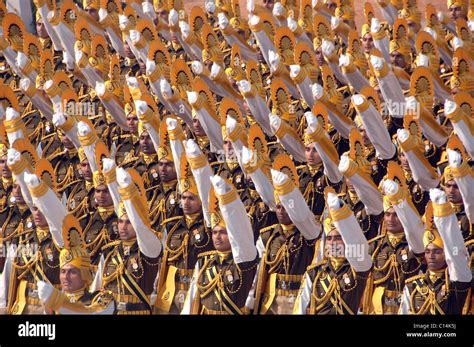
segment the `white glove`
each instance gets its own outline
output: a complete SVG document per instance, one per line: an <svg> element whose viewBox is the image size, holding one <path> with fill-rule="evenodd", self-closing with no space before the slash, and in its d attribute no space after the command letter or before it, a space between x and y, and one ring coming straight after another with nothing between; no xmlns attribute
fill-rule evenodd
<svg viewBox="0 0 474 347"><path fill-rule="evenodd" d="M11 107L7 107L5 114L6 118L7 121L11 121L10 120L19 118L20 114L15 109Z"/></svg>
<svg viewBox="0 0 474 347"><path fill-rule="evenodd" d="M171 8L168 18L168 22L170 26L175 26L178 24L179 20L179 15L177 11L173 8L172 10Z"/></svg>
<svg viewBox="0 0 474 347"><path fill-rule="evenodd" d="M147 59L146 64L146 73L149 74L153 73L155 71L156 67L156 65L154 61L149 59Z"/></svg>
<svg viewBox="0 0 474 347"><path fill-rule="evenodd" d="M29 188L33 188L37 187L40 183L40 179L34 174L25 173L24 179Z"/></svg>
<svg viewBox="0 0 474 347"><path fill-rule="evenodd" d="M371 55L370 59L371 63L374 68L375 69L379 71L383 68L384 64L384 62L383 58L372 55Z"/></svg>
<svg viewBox="0 0 474 347"><path fill-rule="evenodd" d="M268 55L270 64L272 68L277 68L280 62L280 57L277 52L273 51L274 50L269 50Z"/></svg>
<svg viewBox="0 0 474 347"><path fill-rule="evenodd" d="M144 13L149 15L154 19L156 18L156 14L154 10L153 4L148 2L142 2L142 8Z"/></svg>
<svg viewBox="0 0 474 347"><path fill-rule="evenodd" d="M99 18L99 22L101 22L105 20L108 15L108 13L106 9L100 8L98 12Z"/></svg>
<svg viewBox="0 0 474 347"><path fill-rule="evenodd" d="M371 31L372 33L376 33L380 31L381 27L382 27L380 21L376 18L372 18L371 23Z"/></svg>
<svg viewBox="0 0 474 347"><path fill-rule="evenodd" d="M192 105L197 102L198 97L198 93L197 93L193 91L191 92L187 91L188 102Z"/></svg>
<svg viewBox="0 0 474 347"><path fill-rule="evenodd" d="M277 185L281 185L285 183L287 181L288 177L287 175L282 172L272 169L271 170L271 174L273 182Z"/></svg>
<svg viewBox="0 0 474 347"><path fill-rule="evenodd" d="M243 93L248 93L251 89L251 84L246 80L240 80L242 81L238 81L237 84L240 92Z"/></svg>
<svg viewBox="0 0 474 347"><path fill-rule="evenodd" d="M409 136L409 132L405 129L398 129L397 132L397 137L401 143L402 143L408 140Z"/></svg>
<svg viewBox="0 0 474 347"><path fill-rule="evenodd" d="M273 15L276 17L283 16L285 11L285 10L283 6L280 2L278 2L274 4L273 11Z"/></svg>
<svg viewBox="0 0 474 347"><path fill-rule="evenodd" d="M454 51L455 51L459 48L463 47L464 45L463 41L458 37L457 36L453 38L452 43Z"/></svg>
<svg viewBox="0 0 474 347"><path fill-rule="evenodd" d="M205 3L205 8L206 12L211 13L209 14L214 14L216 9L216 7L215 2L211 0L212 1L207 0Z"/></svg>
<svg viewBox="0 0 474 347"><path fill-rule="evenodd" d="M353 101L354 105L359 106L363 104L365 100L365 99L362 95L358 94L357 94L353 96L352 97L352 103Z"/></svg>
<svg viewBox="0 0 474 347"><path fill-rule="evenodd" d="M398 184L394 181L390 179L385 179L383 183L383 188L384 194L388 196L392 196L396 194L398 191Z"/></svg>
<svg viewBox="0 0 474 347"><path fill-rule="evenodd" d="M24 69L25 67L29 62L29 60L27 56L22 52L18 52L16 60L16 64L20 69Z"/></svg>
<svg viewBox="0 0 474 347"><path fill-rule="evenodd" d="M332 16L331 19L331 27L333 30L337 28L339 25L341 21L340 18Z"/></svg>
<svg viewBox="0 0 474 347"><path fill-rule="evenodd" d="M419 54L418 55L416 61L417 62L417 66L420 66L428 68L430 63L429 58L427 55L421 53Z"/></svg>
<svg viewBox="0 0 474 347"><path fill-rule="evenodd" d="M183 38L185 39L189 36L190 32L190 27L188 23L183 21L180 21L179 23L179 27L181 31Z"/></svg>
<svg viewBox="0 0 474 347"><path fill-rule="evenodd" d="M105 96L104 95L106 91L106 88L105 83L101 82L96 82L95 89L96 92L99 97Z"/></svg>
<svg viewBox="0 0 474 347"><path fill-rule="evenodd" d="M448 154L448 161L450 166L454 168L459 168L462 162L462 158L461 154L454 150L452 150L448 148L447 150Z"/></svg>
<svg viewBox="0 0 474 347"><path fill-rule="evenodd" d="M242 149L242 161L244 164L248 164L253 158L253 156L252 151L245 146L243 146Z"/></svg>
<svg viewBox="0 0 474 347"><path fill-rule="evenodd" d="M138 81L136 77L130 76L127 75L126 78L127 84L129 87L130 88L138 88L139 86L139 85Z"/></svg>
<svg viewBox="0 0 474 347"><path fill-rule="evenodd" d="M249 24L250 26L254 26L258 25L258 24L260 21L260 17L256 16L257 15L252 15L249 20Z"/></svg>
<svg viewBox="0 0 474 347"><path fill-rule="evenodd" d="M323 97L324 93L324 91L323 87L319 84L318 83L314 83L311 88L312 89L312 93L315 100L318 100Z"/></svg>
<svg viewBox="0 0 474 347"><path fill-rule="evenodd" d="M140 34L141 33L136 30L130 30L130 38L133 44L135 44L139 41L141 36Z"/></svg>
<svg viewBox="0 0 474 347"><path fill-rule="evenodd" d="M290 76L291 78L295 78L300 73L301 69L300 65L290 65Z"/></svg>
<svg viewBox="0 0 474 347"><path fill-rule="evenodd" d="M173 96L173 92L170 85L166 79L165 78L161 78L163 79L160 79L160 89L164 97L169 98L170 98Z"/></svg>
<svg viewBox="0 0 474 347"><path fill-rule="evenodd" d="M428 33L432 36L435 41L437 40L437 35L435 31L432 28L426 27L425 26L424 31Z"/></svg>
<svg viewBox="0 0 474 347"><path fill-rule="evenodd" d="M125 188L129 186L132 183L131 178L128 172L124 169L120 167L118 167L117 166L116 171L117 182L121 188Z"/></svg>
<svg viewBox="0 0 474 347"><path fill-rule="evenodd" d="M137 115L139 116L143 114L147 111L148 107L147 103L146 102L141 100L137 100L136 102L135 100L135 106L137 111Z"/></svg>
<svg viewBox="0 0 474 347"><path fill-rule="evenodd" d="M58 112L54 114L53 115L52 121L54 126L59 127L63 125L66 121L66 117L65 117L64 113L60 112Z"/></svg>
<svg viewBox="0 0 474 347"><path fill-rule="evenodd" d="M39 281L37 282L38 294L39 298L43 304L47 303L54 291L54 287L49 283L43 281Z"/></svg>
<svg viewBox="0 0 474 347"><path fill-rule="evenodd" d="M228 133L232 133L236 127L237 125L237 121L233 118L227 115L226 122L226 128Z"/></svg>
<svg viewBox="0 0 474 347"><path fill-rule="evenodd" d="M323 55L327 57L331 56L334 52L335 48L334 44L330 41L323 39L322 48Z"/></svg>
<svg viewBox="0 0 474 347"><path fill-rule="evenodd" d="M341 156L340 161L338 168L341 173L342 173L346 172L349 168L350 164L350 159L346 152L345 154L344 154Z"/></svg>
<svg viewBox="0 0 474 347"><path fill-rule="evenodd" d="M110 172L115 166L115 161L109 158L104 158L102 159L103 167L103 172L106 173Z"/></svg>
<svg viewBox="0 0 474 347"><path fill-rule="evenodd" d="M29 78L22 78L20 82L20 88L24 93L30 86L31 82Z"/></svg>
<svg viewBox="0 0 474 347"><path fill-rule="evenodd" d="M271 113L269 114L270 124L270 125L273 131L275 131L280 128L281 123L281 119L277 116Z"/></svg>
<svg viewBox="0 0 474 347"><path fill-rule="evenodd" d="M129 21L127 17L128 16L123 15L119 15L119 26L121 30L125 30L128 26L129 25Z"/></svg>
<svg viewBox="0 0 474 347"><path fill-rule="evenodd" d="M80 121L77 126L79 136L83 137L84 136L85 136L91 132L89 125L82 121Z"/></svg>
<svg viewBox="0 0 474 347"><path fill-rule="evenodd" d="M185 149L186 155L191 158L194 158L200 156L202 153L199 147L196 142L192 139L188 139L188 140L183 141L183 146Z"/></svg>
<svg viewBox="0 0 474 347"><path fill-rule="evenodd" d="M216 63L213 63L212 68L211 66L211 71L210 75L211 79L215 79L218 76L222 69L220 65Z"/></svg>
<svg viewBox="0 0 474 347"><path fill-rule="evenodd" d="M297 29L298 25L298 24L293 18L289 17L287 19L287 25L289 29L293 32Z"/></svg>
<svg viewBox="0 0 474 347"><path fill-rule="evenodd" d="M456 109L457 108L457 104L454 102L447 99L446 98L444 106L444 110L445 114L449 114L453 113Z"/></svg>
<svg viewBox="0 0 474 347"><path fill-rule="evenodd" d="M218 21L219 27L223 30L227 28L229 24L229 20L228 19L224 13L220 12L218 15Z"/></svg>
<svg viewBox="0 0 474 347"><path fill-rule="evenodd" d="M17 162L21 160L21 153L15 149L13 148L9 148L7 152L7 164L11 166L12 165Z"/></svg>
<svg viewBox="0 0 474 347"><path fill-rule="evenodd" d="M218 175L213 175L215 176L211 176L210 178L215 190L218 195L223 195L229 191L229 190L224 179Z"/></svg>
<svg viewBox="0 0 474 347"><path fill-rule="evenodd" d="M191 64L191 69L194 74L198 76L202 74L203 70L203 66L201 62L197 61L193 61Z"/></svg>
<svg viewBox="0 0 474 347"><path fill-rule="evenodd" d="M346 67L350 65L350 58L348 54L344 54L340 56L339 61L339 66L342 67Z"/></svg>
<svg viewBox="0 0 474 347"><path fill-rule="evenodd" d="M176 119L171 118L167 118L166 120L167 128L168 131L171 131L177 128L178 127L178 123Z"/></svg>
<svg viewBox="0 0 474 347"><path fill-rule="evenodd" d="M343 205L339 198L336 194L332 193L328 193L327 200L328 207L332 210L339 210Z"/></svg>
<svg viewBox="0 0 474 347"><path fill-rule="evenodd" d="M431 201L439 205L443 204L447 202L447 198L446 193L442 190L435 188L434 189L430 189L430 197Z"/></svg>

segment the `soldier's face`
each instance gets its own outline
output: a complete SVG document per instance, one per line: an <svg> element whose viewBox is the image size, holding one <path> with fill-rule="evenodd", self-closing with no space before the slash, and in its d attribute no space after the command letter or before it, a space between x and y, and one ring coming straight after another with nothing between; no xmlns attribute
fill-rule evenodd
<svg viewBox="0 0 474 347"><path fill-rule="evenodd" d="M152 142L151 139L151 138L148 133L145 132L140 135L140 137L139 142L141 151L146 154L152 154L156 153Z"/></svg>
<svg viewBox="0 0 474 347"><path fill-rule="evenodd" d="M85 11L97 22L99 22L99 18L100 19L98 14L98 10L93 8L89 8Z"/></svg>
<svg viewBox="0 0 474 347"><path fill-rule="evenodd" d="M88 160L86 159L81 162L79 166L81 172L85 180L89 182L92 182L92 173Z"/></svg>
<svg viewBox="0 0 474 347"><path fill-rule="evenodd" d="M392 208L391 208L384 212L384 224L385 226L387 231L394 234L403 232L403 227L394 209Z"/></svg>
<svg viewBox="0 0 474 347"><path fill-rule="evenodd" d="M403 169L406 170L410 171L410 167L407 158L403 152L402 152L399 157L400 158L400 162Z"/></svg>
<svg viewBox="0 0 474 347"><path fill-rule="evenodd" d="M452 20L455 21L458 19L462 18L463 19L467 19L466 16L465 12L461 6L452 5L449 9L451 17Z"/></svg>
<svg viewBox="0 0 474 347"><path fill-rule="evenodd" d="M193 118L193 130L196 136L205 136L206 134L201 125L199 119L195 118Z"/></svg>
<svg viewBox="0 0 474 347"><path fill-rule="evenodd" d="M318 152L317 152L315 147L314 144L310 144L310 145L305 147L305 156L307 161L309 165L313 166L318 165L322 162Z"/></svg>
<svg viewBox="0 0 474 347"><path fill-rule="evenodd" d="M446 264L444 250L438 247L431 243L425 249L425 258L428 268L428 270L433 271L438 271L446 267L447 266Z"/></svg>
<svg viewBox="0 0 474 347"><path fill-rule="evenodd" d="M25 204L25 201L22 195L21 189L20 185L16 184L13 184L12 194L17 204Z"/></svg>
<svg viewBox="0 0 474 347"><path fill-rule="evenodd" d="M187 191L182 194L181 199L181 203L184 214L191 215L200 212L202 207L201 204L199 197L192 193L188 191Z"/></svg>
<svg viewBox="0 0 474 347"><path fill-rule="evenodd" d="M266 8L270 10L273 10L274 4L274 0L263 0L263 3Z"/></svg>
<svg viewBox="0 0 474 347"><path fill-rule="evenodd" d="M61 141L64 147L69 150L74 149L75 147L73 143L67 136L64 132L62 132Z"/></svg>
<svg viewBox="0 0 474 347"><path fill-rule="evenodd" d="M363 126L362 125L359 129L361 135L364 142L364 145L370 145L371 143L366 131L365 127Z"/></svg>
<svg viewBox="0 0 474 347"><path fill-rule="evenodd" d="M280 224L287 225L293 224L287 213L284 207L279 202L276 207L277 207L276 214L278 220Z"/></svg>
<svg viewBox="0 0 474 347"><path fill-rule="evenodd" d="M176 179L177 177L176 171L174 165L174 163L170 161L165 161L163 160L158 162L158 173L160 178L162 182L170 182Z"/></svg>
<svg viewBox="0 0 474 347"><path fill-rule="evenodd" d="M12 173L9 168L7 164L7 158L5 157L0 157L0 171L3 178L10 178L12 177Z"/></svg>
<svg viewBox="0 0 474 347"><path fill-rule="evenodd" d="M111 197L111 195L106 185L101 185L97 187L96 187L94 191L94 197L97 202L98 206L103 207L108 207L113 205L113 201Z"/></svg>
<svg viewBox="0 0 474 347"><path fill-rule="evenodd" d="M315 50L315 54L316 60L319 66L323 66L325 63L324 57L323 55L321 46Z"/></svg>
<svg viewBox="0 0 474 347"><path fill-rule="evenodd" d="M125 40L124 44L124 48L125 52L127 58L134 58L134 56L133 52L127 42Z"/></svg>
<svg viewBox="0 0 474 347"><path fill-rule="evenodd" d="M224 143L224 151L226 159L232 160L236 160L235 155L233 147L232 142L228 140L225 140Z"/></svg>
<svg viewBox="0 0 474 347"><path fill-rule="evenodd" d="M366 53L370 53L370 51L373 47L374 48L373 38L372 38L371 34L365 34L362 38L362 46L365 52Z"/></svg>
<svg viewBox="0 0 474 347"><path fill-rule="evenodd" d="M136 115L130 114L131 115L127 116L127 123L130 133L135 134L139 133L138 132L138 119Z"/></svg>
<svg viewBox="0 0 474 347"><path fill-rule="evenodd" d="M463 203L462 197L458 186L454 180L451 180L445 183L445 191L449 202L452 203L456 204Z"/></svg>
<svg viewBox="0 0 474 347"><path fill-rule="evenodd" d="M222 228L224 227L218 225L218 226L214 227L212 231L212 239L214 247L217 251L223 252L232 250L231 249L231 248L226 228Z"/></svg>
<svg viewBox="0 0 474 347"><path fill-rule="evenodd" d="M337 230L331 230L326 237L325 244L325 256L328 257L344 257L345 251L345 246L341 236Z"/></svg>
<svg viewBox="0 0 474 347"><path fill-rule="evenodd" d="M406 67L406 63L405 59L403 55L396 51L390 53L391 62L393 65L403 69Z"/></svg>
<svg viewBox="0 0 474 347"><path fill-rule="evenodd" d="M37 207L33 207L32 209L32 213L33 219L35 226L42 228L44 228L48 226L47 222L45 217Z"/></svg>
<svg viewBox="0 0 474 347"><path fill-rule="evenodd" d="M72 264L66 264L61 268L60 273L60 281L63 291L69 292L73 292L78 290L84 287L85 283L82 277L80 269L71 265Z"/></svg>
<svg viewBox="0 0 474 347"><path fill-rule="evenodd" d="M36 25L36 29L37 33L40 38L44 39L49 37L47 32L45 28L45 25L41 22L37 22Z"/></svg>
<svg viewBox="0 0 474 347"><path fill-rule="evenodd" d="M124 215L118 219L118 226L119 236L122 241L125 241L130 240L136 237L136 233L127 215Z"/></svg>

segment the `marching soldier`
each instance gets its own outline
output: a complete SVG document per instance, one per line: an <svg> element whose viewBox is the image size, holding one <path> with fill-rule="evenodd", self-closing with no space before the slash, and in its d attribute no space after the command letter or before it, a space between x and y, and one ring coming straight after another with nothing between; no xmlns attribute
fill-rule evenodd
<svg viewBox="0 0 474 347"><path fill-rule="evenodd" d="M372 261L368 251L368 243L348 205L344 204L335 194L327 189L327 201L330 217L326 218L324 223L325 241L324 247L325 251L325 259L308 267L303 279L293 313L304 314L309 310L308 314L357 314L360 307L361 301L372 266Z"/></svg>
<svg viewBox="0 0 474 347"><path fill-rule="evenodd" d="M253 232L243 204L239 199L235 188L218 176L214 176L212 180L214 186L210 195L210 201L212 236L212 240L215 250L206 252L200 254L193 276L193 281L182 313L187 313L211 315L234 314L249 314L249 309L246 304L255 277L258 261Z"/></svg>
<svg viewBox="0 0 474 347"><path fill-rule="evenodd" d="M424 273L407 279L399 312L403 314L428 314L432 315L439 314L461 314L466 303L466 299L472 287L472 274L467 263L467 253L459 226L453 209L447 200L446 194L442 190L434 189L429 192L433 206L428 205L425 215L426 230L423 239L427 269Z"/></svg>

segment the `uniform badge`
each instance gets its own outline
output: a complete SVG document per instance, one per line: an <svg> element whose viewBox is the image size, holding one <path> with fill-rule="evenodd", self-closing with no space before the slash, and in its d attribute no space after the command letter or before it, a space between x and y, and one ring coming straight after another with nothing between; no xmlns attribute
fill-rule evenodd
<svg viewBox="0 0 474 347"><path fill-rule="evenodd" d="M136 259L135 258L131 258L130 260L132 267L133 270L136 271L138 270L139 266Z"/></svg>
<svg viewBox="0 0 474 347"><path fill-rule="evenodd" d="M125 256L129 256L130 254L130 246L125 246L124 249L124 254Z"/></svg>
<svg viewBox="0 0 474 347"><path fill-rule="evenodd" d="M225 273L227 281L230 283L233 283L234 280L231 270L227 269Z"/></svg>
<svg viewBox="0 0 474 347"><path fill-rule="evenodd" d="M199 241L201 238L201 236L198 229L194 229L196 230L193 230L194 237L196 241Z"/></svg>
<svg viewBox="0 0 474 347"><path fill-rule="evenodd" d="M156 169L152 169L150 170L153 178L156 179L158 176L158 172L157 174Z"/></svg>
<svg viewBox="0 0 474 347"><path fill-rule="evenodd" d="M241 176L240 175L236 177L236 183L241 183Z"/></svg>
<svg viewBox="0 0 474 347"><path fill-rule="evenodd" d="M351 280L348 274L346 272L343 276L344 283L347 285L349 285L351 282Z"/></svg>
<svg viewBox="0 0 474 347"><path fill-rule="evenodd" d="M441 296L445 296L446 292L446 288L444 284L443 284L441 288L440 294Z"/></svg>
<svg viewBox="0 0 474 347"><path fill-rule="evenodd" d="M52 249L48 247L48 249L47 247L45 251L46 253L47 259L51 262L52 262L54 258L53 255Z"/></svg>
<svg viewBox="0 0 474 347"><path fill-rule="evenodd" d="M13 203L17 202L16 201L16 198L13 196L10 197L10 202Z"/></svg>
<svg viewBox="0 0 474 347"><path fill-rule="evenodd" d="M401 258L403 261L407 261L408 257L407 253L405 249L404 248L401 252Z"/></svg>
<svg viewBox="0 0 474 347"><path fill-rule="evenodd" d="M27 226L27 228L31 228L33 225L34 224L30 221L28 221Z"/></svg>
<svg viewBox="0 0 474 347"><path fill-rule="evenodd" d="M171 205L175 205L176 202L174 198L174 197L173 193L171 196L170 194L170 200L169 201Z"/></svg>
<svg viewBox="0 0 474 347"><path fill-rule="evenodd" d="M70 208L73 209L76 207L76 203L74 199L72 199L70 203Z"/></svg>
<svg viewBox="0 0 474 347"><path fill-rule="evenodd" d="M179 293L178 298L178 302L182 304L183 304L185 300L185 296L184 293L180 292L182 293Z"/></svg>

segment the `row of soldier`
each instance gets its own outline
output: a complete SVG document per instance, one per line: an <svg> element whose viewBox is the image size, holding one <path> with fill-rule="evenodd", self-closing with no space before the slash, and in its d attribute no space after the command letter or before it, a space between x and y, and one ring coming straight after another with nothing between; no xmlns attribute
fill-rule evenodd
<svg viewBox="0 0 474 347"><path fill-rule="evenodd" d="M239 1L205 1L205 9L194 7L188 15L180 1L143 2L85 1L81 7L69 0L57 8L47 1L36 1L38 38L26 31L19 16L0 6L3 37L0 96L2 118L0 163L2 176L0 305L7 314L55 313L148 314L292 314L467 314L472 313L473 177L470 161L474 152L473 123L474 103L473 99L471 5L460 1L448 1L452 19L428 4L423 24L415 1L379 2L385 21L379 20L370 4L364 6L365 21L360 34L356 31L352 1L264 1L263 6L248 2L248 21L240 12Z"/></svg>

